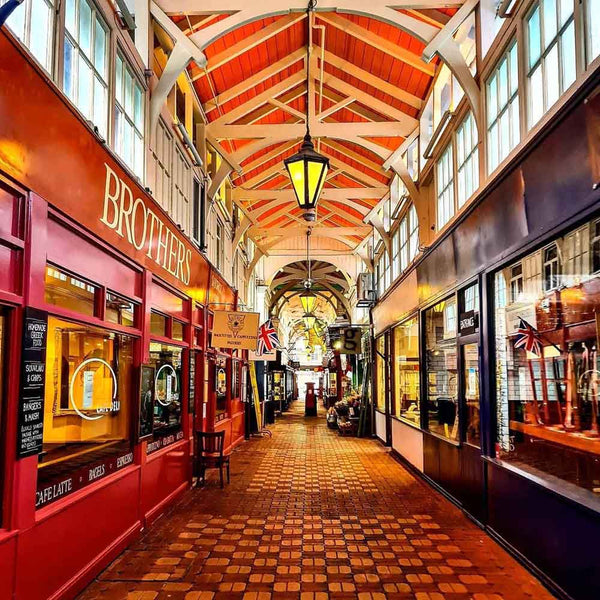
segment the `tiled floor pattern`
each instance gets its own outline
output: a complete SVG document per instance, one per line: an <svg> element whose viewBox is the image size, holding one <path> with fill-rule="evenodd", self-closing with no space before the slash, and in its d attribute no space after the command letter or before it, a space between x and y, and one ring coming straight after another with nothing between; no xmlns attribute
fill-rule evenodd
<svg viewBox="0 0 600 600"><path fill-rule="evenodd" d="M221 492L214 473L206 488L188 492L181 502L126 551L81 595L80 600L383 600L548 600L553 598L539 583L457 509L397 463L378 442L340 436L326 428L324 418L304 418L299 401L272 429L274 438L255 439L242 445L232 458L232 483Z"/></svg>

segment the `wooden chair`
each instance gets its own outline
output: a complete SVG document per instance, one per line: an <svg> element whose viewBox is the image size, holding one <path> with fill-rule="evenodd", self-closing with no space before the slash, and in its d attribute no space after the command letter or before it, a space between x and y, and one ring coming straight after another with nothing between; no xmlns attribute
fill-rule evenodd
<svg viewBox="0 0 600 600"><path fill-rule="evenodd" d="M196 432L196 465L198 476L196 486L199 484L201 478L204 484L206 470L212 468L218 468L220 472L220 480L221 488L224 488L223 473L223 468L226 467L227 473L227 483L230 483L230 454L225 454L223 450L224 445L225 431L219 432Z"/></svg>

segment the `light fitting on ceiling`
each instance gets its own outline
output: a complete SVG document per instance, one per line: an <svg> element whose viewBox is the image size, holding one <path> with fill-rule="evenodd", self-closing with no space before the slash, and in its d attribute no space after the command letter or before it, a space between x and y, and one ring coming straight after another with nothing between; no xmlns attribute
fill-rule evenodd
<svg viewBox="0 0 600 600"><path fill-rule="evenodd" d="M316 152L310 135L309 124L309 103L307 100L306 123L306 134L299 152L283 161L288 172L298 204L303 212L303 216L306 221L316 221L316 206L324 184L329 167L329 159ZM316 0L309 0L307 11L307 56L306 60L307 78L307 93L310 93L310 14L316 6Z"/></svg>

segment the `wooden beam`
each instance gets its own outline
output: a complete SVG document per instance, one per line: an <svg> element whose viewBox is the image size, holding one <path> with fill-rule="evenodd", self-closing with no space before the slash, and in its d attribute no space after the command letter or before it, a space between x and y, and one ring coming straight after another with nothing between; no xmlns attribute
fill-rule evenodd
<svg viewBox="0 0 600 600"><path fill-rule="evenodd" d="M354 97L347 97L334 104L329 108L316 115L317 120L321 121L332 115L336 112L345 107L353 103L357 99Z"/></svg>
<svg viewBox="0 0 600 600"><path fill-rule="evenodd" d="M323 188L321 198L338 201L349 199L354 199L379 200L389 192L389 187L380 184L374 187L338 188ZM294 195L292 190L265 190L247 189L240 187L232 188L232 197L236 200L254 200L277 199L285 201L294 199Z"/></svg>
<svg viewBox="0 0 600 600"><path fill-rule="evenodd" d="M382 79L344 59L339 57L326 49L325 54L325 63L344 71L376 89L419 110L422 108L423 102L420 98Z"/></svg>
<svg viewBox="0 0 600 600"><path fill-rule="evenodd" d="M390 174L384 169L380 163L377 163L366 157L348 148L348 147L328 138L323 138L321 141L322 144L344 155L361 164L370 170L383 176L389 179Z"/></svg>
<svg viewBox="0 0 600 600"><path fill-rule="evenodd" d="M373 47L407 64L432 77L435 75L435 67L424 61L420 56L386 39L355 23L336 14L330 13L316 13L317 18L351 36L356 38Z"/></svg>
<svg viewBox="0 0 600 600"><path fill-rule="evenodd" d="M274 106L294 116L301 121L305 121L306 117L305 114L289 106L285 103L280 101L275 98L271 98L268 102Z"/></svg>
<svg viewBox="0 0 600 600"><path fill-rule="evenodd" d="M232 123L251 113L258 108L269 101L270 99L280 95L302 84L306 79L305 71L301 71L290 76L247 101L216 119L210 123L210 127Z"/></svg>
<svg viewBox="0 0 600 600"><path fill-rule="evenodd" d="M251 35L209 59L204 72L199 74L199 79L205 74L222 66L228 62L278 34L306 17L306 13L291 13L281 17L266 27L260 29Z"/></svg>
<svg viewBox="0 0 600 600"><path fill-rule="evenodd" d="M265 81L299 61L304 59L306 54L305 48L301 48L296 51L288 55L252 76L245 79L238 84L224 91L213 99L207 101L204 105L205 112L208 113L233 99ZM193 76L192 81L196 80L200 76Z"/></svg>

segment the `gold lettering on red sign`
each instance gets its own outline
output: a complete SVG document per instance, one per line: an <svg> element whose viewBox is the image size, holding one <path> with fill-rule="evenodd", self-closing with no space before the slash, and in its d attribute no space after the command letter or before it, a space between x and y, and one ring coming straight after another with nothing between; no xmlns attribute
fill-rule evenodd
<svg viewBox="0 0 600 600"><path fill-rule="evenodd" d="M106 171L105 193L103 211L100 221L130 243L137 251L146 251L146 256L150 258L157 264L186 285L190 284L192 251L177 236L145 203L143 198L135 198L130 187L105 163Z"/></svg>

